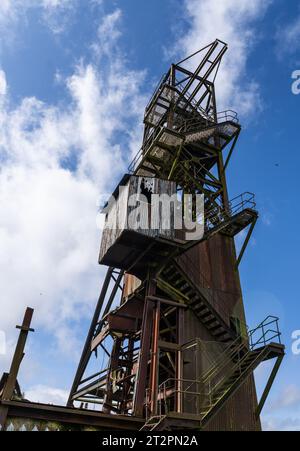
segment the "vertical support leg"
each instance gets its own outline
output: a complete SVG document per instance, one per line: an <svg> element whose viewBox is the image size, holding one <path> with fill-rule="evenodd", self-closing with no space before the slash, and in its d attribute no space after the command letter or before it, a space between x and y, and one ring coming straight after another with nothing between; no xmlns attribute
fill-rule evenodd
<svg viewBox="0 0 300 451"><path fill-rule="evenodd" d="M154 302L146 298L143 315L143 319L141 335L141 344L138 364L138 368L136 382L134 405L134 414L141 417L143 416L143 412L148 371L148 363L150 354L152 323L154 306ZM151 280L148 283L147 296L151 296L155 295L156 287L156 283Z"/></svg>
<svg viewBox="0 0 300 451"><path fill-rule="evenodd" d="M152 345L150 373L150 392L151 396L150 405L151 415L157 415L157 410L158 388L158 381L159 349L158 344L159 336L160 314L160 303L161 302L157 301L156 306L153 313L153 324Z"/></svg>
<svg viewBox="0 0 300 451"><path fill-rule="evenodd" d="M119 338L117 338L113 346L110 362L110 368L107 377L106 393L103 405L103 412L106 413L111 413L112 409L113 393L113 379L116 375L116 371L118 367L119 358L121 343L122 340Z"/></svg>
<svg viewBox="0 0 300 451"><path fill-rule="evenodd" d="M133 355L134 343L135 343L133 338L128 338L128 347L127 352L125 355L126 364L125 381L124 379L122 390L123 390L122 395L122 402L120 408L122 414L126 414L128 411L128 406L130 399L130 393L132 386L132 382L130 378L130 375L132 375L133 363Z"/></svg>
<svg viewBox="0 0 300 451"><path fill-rule="evenodd" d="M8 408L9 407L0 405L0 430L3 431L5 430L6 423L8 412Z"/></svg>
<svg viewBox="0 0 300 451"><path fill-rule="evenodd" d="M182 350L177 351L176 366L176 373L177 385L176 389L177 393L176 402L176 410L179 414L183 412L182 385L183 373ZM181 346L183 343L183 333L184 309L179 308L177 312L177 343Z"/></svg>
<svg viewBox="0 0 300 451"><path fill-rule="evenodd" d="M258 419L264 406L272 385L279 369L283 359L284 355L283 353L283 355L278 357L271 373L266 386L262 395L255 413L256 419Z"/></svg>

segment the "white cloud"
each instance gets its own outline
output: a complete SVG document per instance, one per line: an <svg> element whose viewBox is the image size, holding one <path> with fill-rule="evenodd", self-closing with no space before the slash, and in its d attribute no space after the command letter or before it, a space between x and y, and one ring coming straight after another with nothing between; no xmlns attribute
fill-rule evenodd
<svg viewBox="0 0 300 451"><path fill-rule="evenodd" d="M7 90L7 85L5 72L2 70L0 70L0 99L1 99L6 96Z"/></svg>
<svg viewBox="0 0 300 451"><path fill-rule="evenodd" d="M63 32L69 23L75 10L78 5L78 0L43 0L41 6L43 9L43 17L45 22L54 34L58 34Z"/></svg>
<svg viewBox="0 0 300 451"><path fill-rule="evenodd" d="M0 33L2 31L1 44L9 42L15 39L18 33L18 26L23 25L27 22L27 14L34 9L40 10L43 21L51 30L54 34L61 33L69 22L78 4L78 0L1 0L0 5Z"/></svg>
<svg viewBox="0 0 300 451"><path fill-rule="evenodd" d="M78 0L42 0L42 6L45 8L51 9L52 8L67 7L75 3L73 2Z"/></svg>
<svg viewBox="0 0 300 451"><path fill-rule="evenodd" d="M298 386L291 384L286 386L280 391L278 395L269 402L262 417L262 422L263 430L270 431L300 431L300 418L299 414L300 402L300 390Z"/></svg>
<svg viewBox="0 0 300 451"><path fill-rule="evenodd" d="M300 14L294 20L287 24L282 24L278 30L276 36L277 46L276 51L277 49L277 54L280 58L287 54L292 54L299 50L300 44Z"/></svg>
<svg viewBox="0 0 300 451"><path fill-rule="evenodd" d="M267 226L271 226L272 222L272 215L270 213L266 212L265 211L262 215L262 223Z"/></svg>
<svg viewBox="0 0 300 451"><path fill-rule="evenodd" d="M257 35L256 22L262 18L271 1L267 0L227 0L185 0L184 7L185 15L188 25L188 30L183 34L176 47L181 56L189 55L218 38L229 44L229 49L223 60L217 79L217 93L220 110L231 108L236 110L242 115L246 115L261 109L261 102L258 84L247 76L246 68L248 57L251 51Z"/></svg>
<svg viewBox="0 0 300 451"><path fill-rule="evenodd" d="M264 431L300 431L300 418L287 417L285 418L280 417L280 418L264 416L262 418L262 427Z"/></svg>
<svg viewBox="0 0 300 451"><path fill-rule="evenodd" d="M0 355L6 355L6 335L4 331L0 330Z"/></svg>
<svg viewBox="0 0 300 451"><path fill-rule="evenodd" d="M127 131L138 129L144 100L141 91L144 74L129 70L121 54L117 53L111 57L88 63L79 62L72 75L60 80L69 95L69 104L50 105L34 97L22 99L18 105L12 106L5 80L5 73L1 72L2 109L0 115L0 261L1 311L0 326L10 341L16 322L22 318L25 306L35 307L34 326L38 330L45 330L54 336L58 354L64 352L77 359L79 346L76 335L78 326L84 318L89 319L100 288L103 271L97 263L100 240L100 232L96 229L97 199L101 191L110 192L118 177L124 171L132 145L132 134ZM118 32L112 36L115 47Z"/></svg>
<svg viewBox="0 0 300 451"><path fill-rule="evenodd" d="M96 52L98 55L102 52L108 55L113 50L113 46L117 39L120 37L121 33L118 26L122 15L121 9L116 9L113 13L106 15L98 28L98 41L95 47Z"/></svg>
<svg viewBox="0 0 300 451"><path fill-rule="evenodd" d="M25 393L25 398L33 402L37 402L49 404L60 405L65 405L68 397L68 392L65 390L55 388L43 385L37 385L29 388Z"/></svg>

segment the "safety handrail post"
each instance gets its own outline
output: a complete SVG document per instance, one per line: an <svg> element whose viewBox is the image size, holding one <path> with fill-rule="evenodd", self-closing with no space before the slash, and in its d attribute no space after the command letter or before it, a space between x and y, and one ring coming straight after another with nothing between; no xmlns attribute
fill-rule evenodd
<svg viewBox="0 0 300 451"><path fill-rule="evenodd" d="M279 327L279 318L272 316L268 316L265 320L260 323L255 329L249 331L250 347L253 351L258 345L263 344L265 347L269 343L276 338L281 345L281 333ZM261 331L259 338L253 338L258 331ZM269 327L274 324L273 328Z"/></svg>
<svg viewBox="0 0 300 451"><path fill-rule="evenodd" d="M280 345L281 343L281 334L279 329L278 320L277 318L276 323L276 328L278 336L279 342Z"/></svg>

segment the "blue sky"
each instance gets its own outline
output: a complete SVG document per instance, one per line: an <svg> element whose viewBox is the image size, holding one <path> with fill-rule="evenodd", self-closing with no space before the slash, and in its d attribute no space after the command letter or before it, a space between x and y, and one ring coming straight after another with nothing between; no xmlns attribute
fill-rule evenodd
<svg viewBox="0 0 300 451"><path fill-rule="evenodd" d="M1 0L0 9L0 262L1 309L0 328L7 334L7 353L0 356L0 372L7 369L16 336L14 325L21 320L26 305L35 307L34 325L37 330L30 339L20 375L22 385L28 397L42 401L63 402L70 385L104 272L97 264L100 234L96 227L97 201L100 195L109 192L124 171L131 156L138 151L141 141L143 108L154 86L170 64L217 38L225 40L229 45L217 86L219 109L233 108L239 112L244 129L228 170L230 198L248 190L256 194L260 218L241 266L241 273L248 323L253 327L269 314L280 316L283 339L287 346L287 355L263 414L264 429L300 429L300 357L292 354L291 332L300 329L298 245L297 232L299 193L298 185L300 97L292 94L292 72L300 68L300 2L277 0L185 0L171 0L144 2L136 0ZM257 383L260 391L267 374L267 368L257 371Z"/></svg>

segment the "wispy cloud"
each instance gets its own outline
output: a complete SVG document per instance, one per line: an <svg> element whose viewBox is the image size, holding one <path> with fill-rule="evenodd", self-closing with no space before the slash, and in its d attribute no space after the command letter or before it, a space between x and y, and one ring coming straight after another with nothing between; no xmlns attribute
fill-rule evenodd
<svg viewBox="0 0 300 451"><path fill-rule="evenodd" d="M9 340L16 323L22 317L24 309L28 304L36 309L35 326L46 330L53 336L58 352L72 354L70 345L76 343L76 328L84 318L90 318L91 313L90 306L94 304L99 288L102 271L97 264L97 259L101 233L96 229L97 199L101 191L110 192L117 178L125 169L131 151L133 135L127 130L138 130L141 117L141 107L145 101L141 91L145 73L128 69L121 51L111 57L105 54L105 60L100 56L97 61L93 59L86 63L79 60L72 74L60 80L69 102L56 104L45 103L35 97L21 99L20 104L12 105L4 71L0 71L0 158L1 162L0 175L0 282L3 300L0 329L5 331ZM105 38L105 44L117 46L121 16L115 17L114 24L116 31L111 34L109 29ZM100 25L108 22L105 16Z"/></svg>
<svg viewBox="0 0 300 451"><path fill-rule="evenodd" d="M36 10L40 13L40 21L46 25L54 34L62 33L66 28L73 16L79 3L79 0L1 0L0 5L0 31L2 35L0 39L1 47L6 46L13 43L17 37L18 33L18 27L26 25L28 21L28 15L31 11Z"/></svg>
<svg viewBox="0 0 300 451"><path fill-rule="evenodd" d="M49 404L60 405L65 405L68 397L68 391L44 385L37 385L29 388L25 393L25 398L30 400L30 401Z"/></svg>
<svg viewBox="0 0 300 451"><path fill-rule="evenodd" d="M269 401L262 416L262 425L264 430L269 431L300 431L300 390L298 386L291 384L282 388L278 395Z"/></svg>
<svg viewBox="0 0 300 451"><path fill-rule="evenodd" d="M77 7L80 0L42 0L43 18L45 22L54 34L59 34L63 32L70 22Z"/></svg>
<svg viewBox="0 0 300 451"><path fill-rule="evenodd" d="M118 50L113 47L115 47L115 43L121 35L121 30L115 25L119 23L122 16L122 11L118 8L110 14L106 15L100 24L98 28L98 40L93 44L93 48L95 51L97 56L104 54L108 56L114 50Z"/></svg>
<svg viewBox="0 0 300 451"><path fill-rule="evenodd" d="M278 418L273 416L271 417L267 416L263 416L262 419L262 427L264 431L300 431L300 418L288 417L284 418L280 417Z"/></svg>
<svg viewBox="0 0 300 451"><path fill-rule="evenodd" d="M276 34L276 50L278 58L282 58L286 55L291 55L298 51L300 47L300 12L297 17L293 19L290 23L281 24Z"/></svg>
<svg viewBox="0 0 300 451"><path fill-rule="evenodd" d="M300 390L299 386L293 385L286 385L288 386L284 387L282 391L277 398L274 399L271 404L271 408L276 410L284 408L289 408L291 407L296 408L294 407L300 408Z"/></svg>

